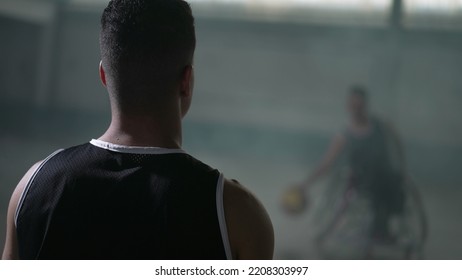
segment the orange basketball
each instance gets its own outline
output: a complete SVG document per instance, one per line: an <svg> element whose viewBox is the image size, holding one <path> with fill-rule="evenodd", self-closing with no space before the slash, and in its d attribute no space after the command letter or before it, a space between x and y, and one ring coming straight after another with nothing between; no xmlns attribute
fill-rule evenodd
<svg viewBox="0 0 462 280"><path fill-rule="evenodd" d="M304 192L302 188L296 187L290 187L284 191L281 198L282 207L287 213L292 214L299 214L303 212L307 207L307 199Z"/></svg>

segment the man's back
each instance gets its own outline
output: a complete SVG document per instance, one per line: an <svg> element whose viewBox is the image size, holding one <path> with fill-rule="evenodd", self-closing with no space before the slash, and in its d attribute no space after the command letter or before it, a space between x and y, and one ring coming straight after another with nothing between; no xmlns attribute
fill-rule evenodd
<svg viewBox="0 0 462 280"><path fill-rule="evenodd" d="M32 167L18 184L10 201L7 220L7 232L3 258L112 259L123 258L213 259L217 258L252 259L272 259L274 244L274 234L270 219L262 204L248 191L237 182L224 179L218 172L181 152L182 138L182 120L189 110L192 100L194 84L193 58L196 44L194 18L189 4L182 0L111 0L103 12L101 19L100 45L101 57L99 68L101 82L107 88L111 109L111 123L104 134L92 143L65 150Z"/></svg>
<svg viewBox="0 0 462 280"><path fill-rule="evenodd" d="M43 162L24 192L17 213L17 228L20 258L25 259L210 259L222 259L231 258L225 223L223 205L223 179L220 173L195 159L178 149L146 148L137 148L114 145L94 139L93 142L61 151Z"/></svg>

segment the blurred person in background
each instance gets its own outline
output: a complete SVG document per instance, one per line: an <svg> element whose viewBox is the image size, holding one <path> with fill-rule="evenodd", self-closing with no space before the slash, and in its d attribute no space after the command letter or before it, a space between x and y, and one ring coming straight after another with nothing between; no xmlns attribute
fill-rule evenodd
<svg viewBox="0 0 462 280"><path fill-rule="evenodd" d="M104 11L101 20L100 46L101 50L100 77L109 94L113 120L106 132L98 139L81 145L58 151L32 167L20 181L11 198L7 219L7 234L3 259L270 259L273 255L274 240L272 224L265 209L255 196L234 180L225 179L221 173L189 155L181 149L182 139L182 119L188 111L191 104L194 83L193 58L196 43L194 21L190 7L184 0L111 0Z"/></svg>
<svg viewBox="0 0 462 280"><path fill-rule="evenodd" d="M396 238L390 229L390 221L392 217L402 214L404 208L405 196L403 189L404 176L405 172L403 151L400 139L392 126L383 120L371 114L368 109L368 94L363 86L354 86L349 89L347 100L347 110L349 114L349 122L347 128L335 136L323 158L310 176L296 187L288 190L283 198L286 208L295 212L303 210L306 206L307 193L320 178L327 174L342 160L346 170L346 175L344 181L337 181L336 184L345 186L345 192L335 194L343 196L337 211L323 229L318 233L317 242L321 245L337 226L348 206L349 200L353 192L365 197L370 203L371 220L366 238L371 238L371 242L393 243ZM320 215L322 220L322 211Z"/></svg>

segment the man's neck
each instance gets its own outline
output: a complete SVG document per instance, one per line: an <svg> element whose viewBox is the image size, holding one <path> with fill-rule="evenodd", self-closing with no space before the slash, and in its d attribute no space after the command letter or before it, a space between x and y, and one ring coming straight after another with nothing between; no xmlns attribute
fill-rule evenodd
<svg viewBox="0 0 462 280"><path fill-rule="evenodd" d="M108 129L99 139L110 143L129 146L155 147L168 148L174 149L181 148L182 137L181 128L181 118L177 117L166 117L160 118L141 116L131 116L129 117L113 114L111 123Z"/></svg>

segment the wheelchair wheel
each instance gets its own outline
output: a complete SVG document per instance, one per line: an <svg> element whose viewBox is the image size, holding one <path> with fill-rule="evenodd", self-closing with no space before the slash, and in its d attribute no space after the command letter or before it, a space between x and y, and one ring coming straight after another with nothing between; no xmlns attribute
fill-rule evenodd
<svg viewBox="0 0 462 280"><path fill-rule="evenodd" d="M416 184L411 179L407 179L405 186L406 199L405 208L403 214L398 217L394 224L392 224L396 229L402 245L406 249L405 254L405 259L422 259L424 256L424 247L428 232L428 222L420 192Z"/></svg>
<svg viewBox="0 0 462 280"><path fill-rule="evenodd" d="M427 221L422 200L418 188L409 178L402 183L405 196L404 208L402 212L391 217L389 221L389 226L392 238L385 240L376 239L371 234L371 228L374 218L372 213L371 200L357 192L355 186L348 186L342 189L331 190L320 203L316 220L322 229L317 233L315 243L318 250L319 257L325 259L420 259L424 257L424 246L427 234Z"/></svg>

